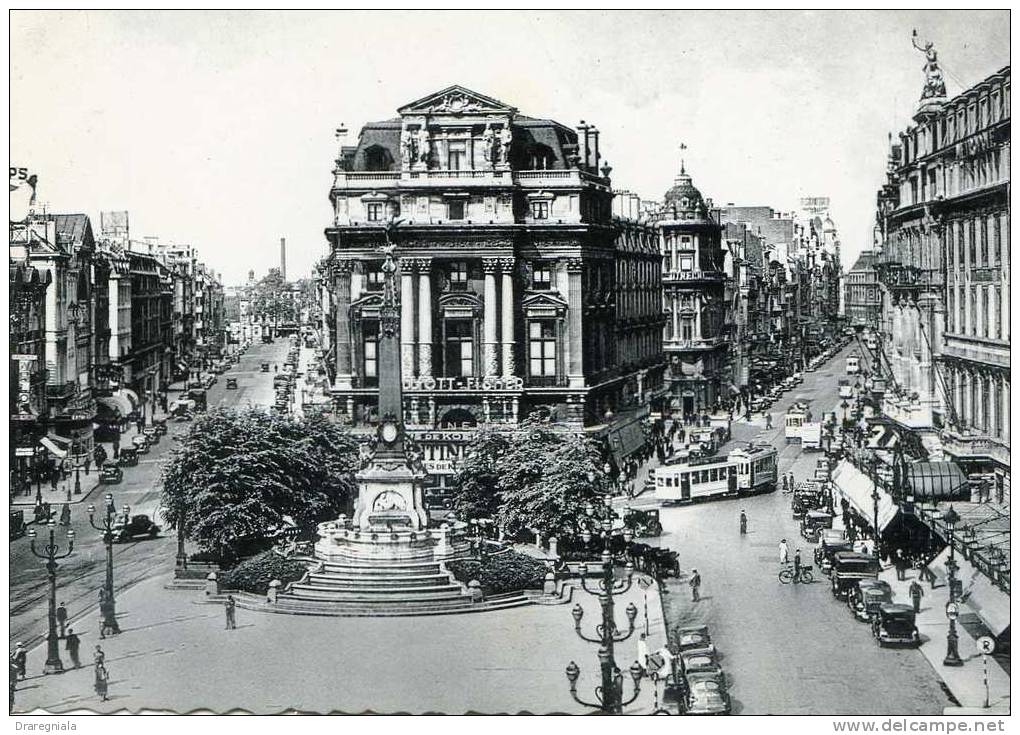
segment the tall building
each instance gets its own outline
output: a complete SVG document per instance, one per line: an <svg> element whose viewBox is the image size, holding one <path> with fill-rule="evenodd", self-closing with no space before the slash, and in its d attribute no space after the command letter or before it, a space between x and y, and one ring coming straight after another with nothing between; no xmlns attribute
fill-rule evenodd
<svg viewBox="0 0 1020 735"><path fill-rule="evenodd" d="M525 116L512 106L456 85L402 106L393 119L365 124L355 145L341 147L330 194L335 220L325 233L330 245L328 323L335 325L333 398L338 417L360 428L376 422L383 247L395 248L400 270L401 369L406 427L421 445L434 483L441 487L477 425L514 425L528 416L542 416L568 423L605 440L619 460L644 443L639 421L648 399L660 390L664 366L661 350L661 259L653 230L637 222L612 217L609 166L602 166L598 130L586 125L574 130L552 120Z"/></svg>
<svg viewBox="0 0 1020 735"><path fill-rule="evenodd" d="M728 391L732 381L727 371L729 342L725 329L725 287L726 277L721 236L722 228L682 165L673 186L665 193L661 208L653 219L660 238L663 265L664 307L666 322L662 339L669 367L669 386L671 407L685 416L712 412L717 401Z"/></svg>
<svg viewBox="0 0 1020 735"><path fill-rule="evenodd" d="M877 328L881 321L882 309L882 301L877 269L875 268L876 252L869 250L861 252L856 262L845 276L845 314L851 325L873 328Z"/></svg>

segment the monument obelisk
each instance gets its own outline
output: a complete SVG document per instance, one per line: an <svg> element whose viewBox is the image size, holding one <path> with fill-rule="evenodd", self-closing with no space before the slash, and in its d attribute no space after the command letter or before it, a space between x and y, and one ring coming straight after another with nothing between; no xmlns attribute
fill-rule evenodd
<svg viewBox="0 0 1020 735"><path fill-rule="evenodd" d="M353 527L365 530L403 528L418 532L428 526L428 517L423 500L424 471L410 464L405 450L400 345L400 310L395 284L396 265L391 234L395 226L391 224L386 230L387 243L382 249L386 256L382 269L384 274L383 301L380 312L380 329L378 342L379 372L378 424L375 450L367 466L357 473L358 494L353 517ZM401 294L399 298L411 298L411 294Z"/></svg>

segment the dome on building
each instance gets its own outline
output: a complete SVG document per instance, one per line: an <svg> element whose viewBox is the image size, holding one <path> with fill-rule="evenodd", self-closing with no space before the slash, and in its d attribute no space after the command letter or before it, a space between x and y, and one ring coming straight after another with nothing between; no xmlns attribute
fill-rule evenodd
<svg viewBox="0 0 1020 735"><path fill-rule="evenodd" d="M665 193L663 203L666 213L674 219L683 220L697 220L710 221L708 210L701 193L693 184L691 176L687 174L683 166L680 172L674 181L674 185Z"/></svg>

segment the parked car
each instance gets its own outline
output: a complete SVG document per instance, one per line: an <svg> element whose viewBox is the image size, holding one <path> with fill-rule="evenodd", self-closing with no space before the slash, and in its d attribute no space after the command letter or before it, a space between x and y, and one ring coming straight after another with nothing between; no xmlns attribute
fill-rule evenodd
<svg viewBox="0 0 1020 735"><path fill-rule="evenodd" d="M687 690L686 715L722 715L730 713L730 699L726 688L724 675L710 672L692 672L687 675Z"/></svg>
<svg viewBox="0 0 1020 735"><path fill-rule="evenodd" d="M119 466L113 465L105 465L100 471L100 475L99 479L102 484L119 484L123 479L123 471Z"/></svg>
<svg viewBox="0 0 1020 735"><path fill-rule="evenodd" d="M159 444L161 433L154 427L148 427L143 430L143 434L149 441L150 446Z"/></svg>
<svg viewBox="0 0 1020 735"><path fill-rule="evenodd" d="M126 523L123 517L119 518L112 528L115 542L123 542L128 541L138 536L146 536L150 538L154 538L160 533L160 527L155 524L147 515L134 515Z"/></svg>
<svg viewBox="0 0 1020 735"><path fill-rule="evenodd" d="M150 444L148 438L143 434L132 437L131 442L134 447L139 454L145 454L149 452Z"/></svg>
<svg viewBox="0 0 1020 735"><path fill-rule="evenodd" d="M724 676L723 671L716 658L714 652L706 649L692 649L680 652L680 658L683 671L685 676L702 673L709 673L717 675L722 679Z"/></svg>
<svg viewBox="0 0 1020 735"><path fill-rule="evenodd" d="M818 539L822 528L831 529L833 522L833 516L826 511L821 509L813 509L807 511L801 520L800 533L805 540L815 543Z"/></svg>
<svg viewBox="0 0 1020 735"><path fill-rule="evenodd" d="M166 418L154 418L152 421L153 428L157 430L161 435L165 435L168 433L168 429L167 422Z"/></svg>
<svg viewBox="0 0 1020 735"><path fill-rule="evenodd" d="M848 591L848 606L859 621L867 622L877 615L880 607L884 604L892 602L893 593L889 583L878 579L860 579L855 588L851 586Z"/></svg>
<svg viewBox="0 0 1020 735"><path fill-rule="evenodd" d="M238 382L237 378L233 377L228 377L226 380L226 389L233 390L238 388Z"/></svg>
<svg viewBox="0 0 1020 735"><path fill-rule="evenodd" d="M920 639L918 630L916 626L916 616L912 607L908 605L889 603L881 605L872 623L872 632L879 646L884 646L890 644L920 645Z"/></svg>
<svg viewBox="0 0 1020 735"><path fill-rule="evenodd" d="M714 654L715 648L711 641L707 626L682 627L676 631L674 635L674 639L677 650L681 652L694 649L701 649Z"/></svg>
<svg viewBox="0 0 1020 735"><path fill-rule="evenodd" d="M267 372L267 374L270 370L270 366L269 362L262 362L260 368L262 373L263 372Z"/></svg>
<svg viewBox="0 0 1020 735"><path fill-rule="evenodd" d="M135 466L138 464L137 449L134 447L125 447L120 450L117 464L120 466Z"/></svg>
<svg viewBox="0 0 1020 735"><path fill-rule="evenodd" d="M854 588L861 579L877 579L880 569L879 561L872 556L856 552L836 552L833 557L832 570L830 575L832 594L839 599L845 599L852 585Z"/></svg>

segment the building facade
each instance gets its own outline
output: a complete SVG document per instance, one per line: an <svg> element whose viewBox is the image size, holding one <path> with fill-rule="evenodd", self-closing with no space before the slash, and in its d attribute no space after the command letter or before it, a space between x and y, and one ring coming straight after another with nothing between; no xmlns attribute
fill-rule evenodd
<svg viewBox="0 0 1020 735"><path fill-rule="evenodd" d="M613 217L608 166L600 170L599 134L592 128L571 129L554 121L527 117L503 102L454 86L401 107L396 118L363 126L357 145L341 148L330 195L335 221L325 232L331 248L328 264L330 297L324 322L332 325L333 399L338 417L360 428L376 421L382 247L396 248L400 270L401 371L404 389L404 422L426 452L426 464L441 487L474 427L516 424L531 415L569 423L607 441L620 460L643 442L638 421L644 403L660 389L664 367L658 335L661 330L661 259L653 230L642 223Z"/></svg>
<svg viewBox="0 0 1020 735"><path fill-rule="evenodd" d="M845 314L850 325L877 328L880 323L882 311L882 302L877 270L875 266L876 252L865 249L845 276Z"/></svg>

